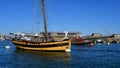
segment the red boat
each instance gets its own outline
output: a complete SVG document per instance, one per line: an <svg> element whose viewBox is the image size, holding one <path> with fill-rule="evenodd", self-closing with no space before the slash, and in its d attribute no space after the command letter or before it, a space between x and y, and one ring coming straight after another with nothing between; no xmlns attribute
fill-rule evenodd
<svg viewBox="0 0 120 68"><path fill-rule="evenodd" d="M72 39L72 44L77 45L86 45L91 43L91 41L87 40L84 38L78 37L74 37L76 38Z"/></svg>

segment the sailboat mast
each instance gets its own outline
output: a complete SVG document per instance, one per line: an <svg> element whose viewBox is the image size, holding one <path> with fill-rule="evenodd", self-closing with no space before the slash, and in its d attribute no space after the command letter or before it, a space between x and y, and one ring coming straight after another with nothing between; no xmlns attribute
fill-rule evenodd
<svg viewBox="0 0 120 68"><path fill-rule="evenodd" d="M44 0L42 0L42 7L43 17L44 21L43 19L44 23L44 26L45 38L46 43L48 41L47 37L48 39L47 31L47 27L46 18L45 11Z"/></svg>

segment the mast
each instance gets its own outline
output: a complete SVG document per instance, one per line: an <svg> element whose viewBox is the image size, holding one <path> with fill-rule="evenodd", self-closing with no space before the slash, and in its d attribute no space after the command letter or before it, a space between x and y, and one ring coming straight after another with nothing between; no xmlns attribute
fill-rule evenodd
<svg viewBox="0 0 120 68"><path fill-rule="evenodd" d="M44 0L42 0L42 9L43 17L44 21L43 19L44 23L44 27L45 37L45 42L49 41L48 40L47 29L46 17L45 12Z"/></svg>

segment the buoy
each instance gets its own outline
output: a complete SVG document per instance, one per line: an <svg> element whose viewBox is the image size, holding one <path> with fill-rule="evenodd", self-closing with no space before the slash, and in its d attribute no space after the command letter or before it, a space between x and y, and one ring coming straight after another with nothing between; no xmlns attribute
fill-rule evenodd
<svg viewBox="0 0 120 68"><path fill-rule="evenodd" d="M94 43L96 44L96 40Z"/></svg>
<svg viewBox="0 0 120 68"><path fill-rule="evenodd" d="M8 49L11 47L8 45L6 46L4 47Z"/></svg>
<svg viewBox="0 0 120 68"><path fill-rule="evenodd" d="M91 48L94 44L92 43L90 43Z"/></svg>
<svg viewBox="0 0 120 68"><path fill-rule="evenodd" d="M119 41L116 42L119 44Z"/></svg>
<svg viewBox="0 0 120 68"><path fill-rule="evenodd" d="M109 41L107 44L110 45Z"/></svg>

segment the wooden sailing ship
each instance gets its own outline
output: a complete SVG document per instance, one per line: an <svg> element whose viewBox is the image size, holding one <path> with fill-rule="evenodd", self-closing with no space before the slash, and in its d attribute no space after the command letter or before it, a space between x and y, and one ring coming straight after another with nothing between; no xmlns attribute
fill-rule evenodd
<svg viewBox="0 0 120 68"><path fill-rule="evenodd" d="M38 37L40 36L36 37L39 38L39 41L35 41L36 39L37 38L32 39L34 37L32 36L31 36L31 40L24 40L15 38L12 40L13 44L14 44L18 47L17 48L30 50L34 50L47 51L71 51L71 40L67 38L64 39L60 41L56 40L55 41L53 36L52 41L51 39L50 41L51 37L49 37L47 31L46 18L45 13L44 0L42 0L42 11L43 15L44 29L44 37Z"/></svg>

